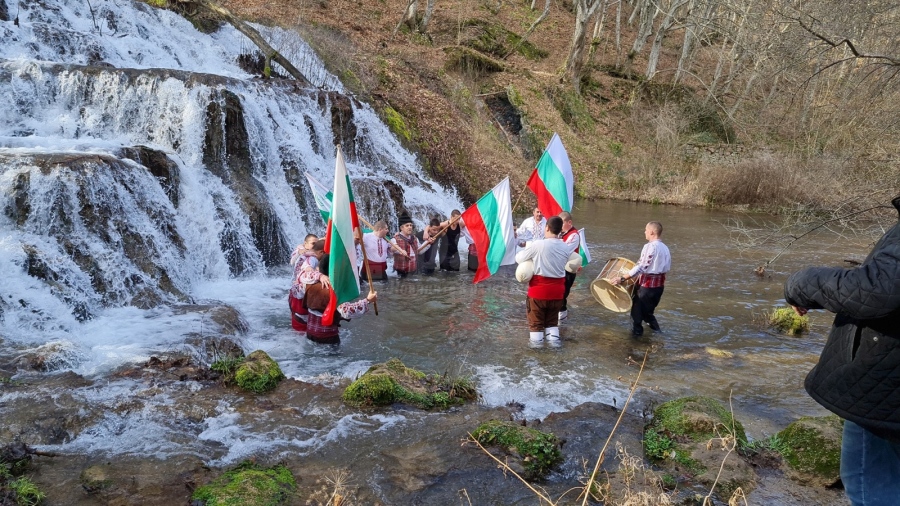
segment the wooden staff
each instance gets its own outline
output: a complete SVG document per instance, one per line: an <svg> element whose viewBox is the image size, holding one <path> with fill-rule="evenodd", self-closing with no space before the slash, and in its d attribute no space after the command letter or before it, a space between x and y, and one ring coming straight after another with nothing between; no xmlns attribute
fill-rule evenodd
<svg viewBox="0 0 900 506"><path fill-rule="evenodd" d="M438 233L428 239L437 239L441 237L449 228L451 226L461 218L461 215L454 218L451 218L446 226L441 229ZM426 245L424 245L417 250L417 255L424 249Z"/></svg>
<svg viewBox="0 0 900 506"><path fill-rule="evenodd" d="M386 239L382 238L393 250L402 255L408 256L404 250L398 246L392 243ZM371 223L361 216L357 215L360 221L361 221L370 229L374 230L376 228ZM360 243L363 250L364 250L364 244L360 238Z"/></svg>
<svg viewBox="0 0 900 506"><path fill-rule="evenodd" d="M362 230L358 228L358 235L360 242L363 259L363 264L365 267L366 274L368 279L369 287L369 292L370 294L374 292L373 286L373 282L370 267L367 260L367 256L365 246L363 242L363 237ZM373 303L375 314L377 317L378 315L377 298Z"/></svg>
<svg viewBox="0 0 900 506"><path fill-rule="evenodd" d="M523 189L520 193L511 209L512 212L514 213L523 194L525 194L525 193L528 188L527 182L524 188L523 186Z"/></svg>

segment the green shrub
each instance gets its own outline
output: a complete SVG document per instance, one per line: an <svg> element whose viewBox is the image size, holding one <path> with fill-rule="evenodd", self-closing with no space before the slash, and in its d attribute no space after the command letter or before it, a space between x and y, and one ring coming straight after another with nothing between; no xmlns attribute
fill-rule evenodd
<svg viewBox="0 0 900 506"><path fill-rule="evenodd" d="M205 506L239 506L243 505L264 506L276 506L288 503L296 488L296 482L290 470L281 465L266 469L247 461L217 478L210 484L200 487L193 493L192 499L200 502Z"/></svg>

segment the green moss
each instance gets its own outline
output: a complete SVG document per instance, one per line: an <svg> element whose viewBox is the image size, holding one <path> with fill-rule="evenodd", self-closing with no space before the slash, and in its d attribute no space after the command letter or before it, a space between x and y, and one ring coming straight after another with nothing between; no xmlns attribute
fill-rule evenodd
<svg viewBox="0 0 900 506"><path fill-rule="evenodd" d="M769 317L769 325L775 328L790 335L798 335L809 330L809 319L807 315L802 316L798 315L792 308L784 307L773 311Z"/></svg>
<svg viewBox="0 0 900 506"><path fill-rule="evenodd" d="M257 393L262 393L267 392L275 388L280 381L285 378L283 373L277 363L273 360L263 351L257 350L250 354L238 367L235 373L235 383L242 388Z"/></svg>
<svg viewBox="0 0 900 506"><path fill-rule="evenodd" d="M390 106L383 108L383 114L385 122L394 133L399 137L407 141L411 141L412 134L406 122L401 114Z"/></svg>
<svg viewBox="0 0 900 506"><path fill-rule="evenodd" d="M226 506L235 505L274 506L288 503L296 489L296 483L294 477L288 469L281 465L270 468L263 468L249 461L241 464L236 468L227 472L209 484L197 489L192 496L193 500L199 501L206 506Z"/></svg>
<svg viewBox="0 0 900 506"><path fill-rule="evenodd" d="M562 458L559 439L554 435L523 426L514 422L503 422L494 420L479 426L472 434L473 438L485 446L496 446L521 457L528 479L540 478L561 462Z"/></svg>
<svg viewBox="0 0 900 506"><path fill-rule="evenodd" d="M705 397L687 397L667 402L659 406L654 412L654 418L645 430L644 439L645 450L649 458L657 461L671 459L687 468L696 475L706 470L695 460L690 457L691 449L687 446L679 443L707 441L711 439L731 435L736 438L739 449L749 444L743 427L722 404L713 399Z"/></svg>
<svg viewBox="0 0 900 506"><path fill-rule="evenodd" d="M353 406L385 406L397 403L406 403L425 409L443 409L458 404L477 399L478 395L472 383L467 378L450 378L446 376L429 375L406 366L398 359L392 359L385 363L374 365L343 392L342 399Z"/></svg>
<svg viewBox="0 0 900 506"><path fill-rule="evenodd" d="M513 105L521 114L521 108L526 104L521 94L510 84L507 88L507 98L511 105Z"/></svg>
<svg viewBox="0 0 900 506"><path fill-rule="evenodd" d="M829 479L835 480L839 475L841 446L842 420L835 415L817 418L805 417L791 424L777 435L780 445L780 452L789 466L798 471Z"/></svg>
<svg viewBox="0 0 900 506"><path fill-rule="evenodd" d="M478 51L499 58L503 58L513 49L527 59L537 61L547 57L550 53L535 46L527 40L523 42L521 36L508 30L499 24L481 19L470 19L464 23L465 26L475 31L475 37L463 43Z"/></svg>
<svg viewBox="0 0 900 506"><path fill-rule="evenodd" d="M587 133L593 131L595 125L595 121L588 110L587 106L582 96L569 87L562 86L547 90L547 95L554 107L559 113L563 121L576 130Z"/></svg>

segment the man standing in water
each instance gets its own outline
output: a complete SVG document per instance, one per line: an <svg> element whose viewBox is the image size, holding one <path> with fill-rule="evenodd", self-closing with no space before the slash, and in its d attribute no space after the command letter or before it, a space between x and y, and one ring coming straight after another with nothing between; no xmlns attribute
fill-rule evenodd
<svg viewBox="0 0 900 506"><path fill-rule="evenodd" d="M645 239L649 242L643 247L638 264L627 274L614 281L614 284L620 284L625 280L640 276L636 282L636 289L633 295L631 314L633 322L632 334L640 337L643 333L642 322L647 322L652 330L659 331L660 327L654 315L654 311L661 299L664 289L666 274L671 268L671 256L668 248L660 239L663 229L661 223L652 220L645 227Z"/></svg>
<svg viewBox="0 0 900 506"><path fill-rule="evenodd" d="M516 231L517 243L519 247L525 247L527 242L538 240L543 238L547 221L543 216L541 210L535 206L532 217L526 218Z"/></svg>
<svg viewBox="0 0 900 506"><path fill-rule="evenodd" d="M563 220L557 216L549 219L545 228L544 240L534 241L528 246L516 254L515 259L518 263L533 260L534 266L534 273L529 283L526 301L526 315L530 331L530 342L539 343L546 338L551 344L559 342L559 312L564 302L565 280L568 273L565 268L571 252L568 246L558 238L563 226Z"/></svg>
<svg viewBox="0 0 900 506"><path fill-rule="evenodd" d="M392 244L385 239L388 232L388 225L383 221L379 221L374 224L374 230L363 235L363 246L366 252L366 256L371 273L373 281L387 281L387 260ZM367 279L365 275L365 264L360 268L360 275L362 279ZM401 250L399 250L399 256L408 256Z"/></svg>
<svg viewBox="0 0 900 506"><path fill-rule="evenodd" d="M793 274L785 283L785 299L801 317L810 309L827 309L836 315L827 341L818 362L806 377L805 387L810 396L823 406L844 419L840 469L840 474L846 494L854 506L895 506L900 500L900 222L885 233L861 265L854 269L810 267ZM891 202L900 213L900 195Z"/></svg>
<svg viewBox="0 0 900 506"><path fill-rule="evenodd" d="M577 230L574 226L572 217L570 213L563 211L558 215L561 219L563 223L562 228L562 236L561 238L566 245L568 249L569 254L579 252L580 242L580 236ZM558 317L560 321L567 319L568 315L567 299L576 278L576 273L565 271L565 285L563 301Z"/></svg>

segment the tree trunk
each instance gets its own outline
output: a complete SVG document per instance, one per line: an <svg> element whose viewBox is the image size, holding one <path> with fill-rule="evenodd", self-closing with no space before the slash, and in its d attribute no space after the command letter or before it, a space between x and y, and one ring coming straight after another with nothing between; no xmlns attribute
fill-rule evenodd
<svg viewBox="0 0 900 506"><path fill-rule="evenodd" d="M587 26L591 18L603 0L577 0L575 5L576 9L576 18L572 42L566 63L565 70L566 74L570 79L575 91L580 93L580 82L583 65L585 42L587 31Z"/></svg>
<svg viewBox="0 0 900 506"><path fill-rule="evenodd" d="M683 6L688 4L689 0L675 0L670 5L657 31L651 46L651 51L648 60L648 65L645 74L647 79L650 80L655 76L663 41L666 35L671 29L674 24L677 11Z"/></svg>
<svg viewBox="0 0 900 506"><path fill-rule="evenodd" d="M406 24L411 29L415 29L417 24L416 15L417 17L418 0L408 0L403 16L393 31L393 35L397 33L402 25Z"/></svg>
<svg viewBox="0 0 900 506"><path fill-rule="evenodd" d="M436 0L427 0L425 13L423 18L419 27L419 32L425 33L432 17Z"/></svg>
<svg viewBox="0 0 900 506"><path fill-rule="evenodd" d="M221 16L239 31L246 36L262 51L266 58L271 58L277 63L289 74L297 80L307 85L311 85L310 81L289 61L267 43L263 37L253 28L248 24L235 17L231 12L217 4L209 0L196 0L202 5L209 10Z"/></svg>
<svg viewBox="0 0 900 506"><path fill-rule="evenodd" d="M606 12L609 0L601 0L600 14L599 17L595 23L595 26L592 34L591 43L588 59L589 63L593 63L596 50L599 45L603 26L605 22Z"/></svg>
<svg viewBox="0 0 900 506"><path fill-rule="evenodd" d="M519 41L507 54L503 56L503 60L507 58L511 55L523 44L538 25L546 19L550 11L551 4L551 0L546 0L544 9L542 13L532 24L521 37Z"/></svg>

